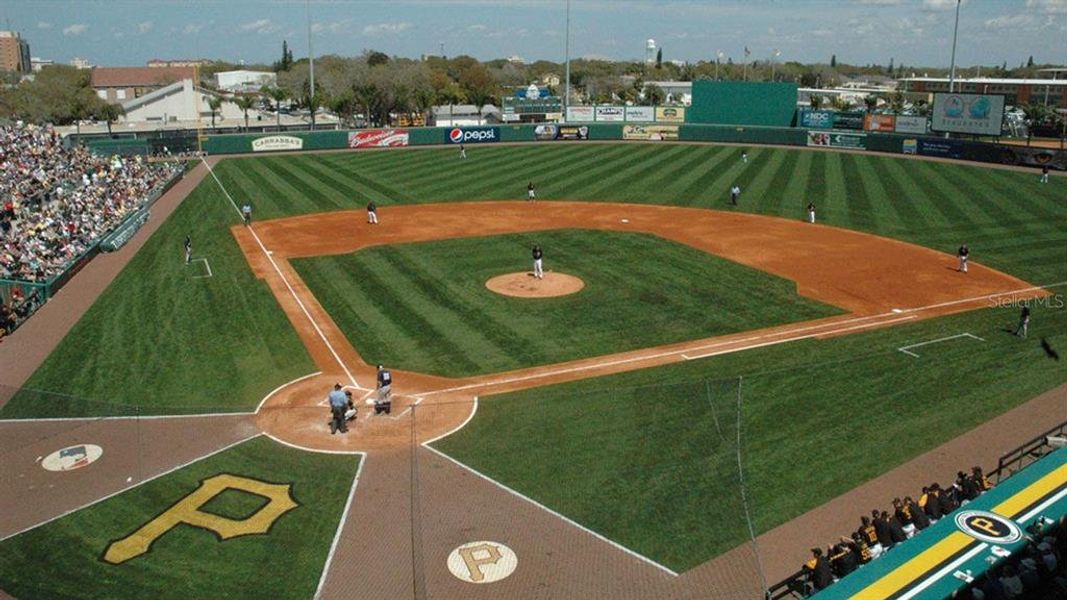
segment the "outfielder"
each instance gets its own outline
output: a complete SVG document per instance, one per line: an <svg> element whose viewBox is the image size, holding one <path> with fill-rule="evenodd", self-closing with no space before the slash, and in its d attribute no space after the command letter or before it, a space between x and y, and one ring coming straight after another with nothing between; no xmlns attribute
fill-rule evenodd
<svg viewBox="0 0 1067 600"><path fill-rule="evenodd" d="M460 158L462 159L466 159L467 157L465 149L465 147L461 142L460 147Z"/></svg>
<svg viewBox="0 0 1067 600"><path fill-rule="evenodd" d="M242 207L241 211L243 220L245 225L248 226L251 224L252 214L252 207L247 201Z"/></svg>
<svg viewBox="0 0 1067 600"><path fill-rule="evenodd" d="M815 211L815 206L813 202L809 202L807 207L808 217L808 222L814 225L816 216Z"/></svg>
<svg viewBox="0 0 1067 600"><path fill-rule="evenodd" d="M382 413L391 414L391 389L392 379L390 371L386 369L380 363L377 367L377 398L374 404L375 414L380 414Z"/></svg>
<svg viewBox="0 0 1067 600"><path fill-rule="evenodd" d="M1028 327L1031 316L1030 306L1024 305L1021 311L1019 323L1014 335L1018 337L1026 338L1028 333Z"/></svg>
<svg viewBox="0 0 1067 600"><path fill-rule="evenodd" d="M1042 165L1042 173L1040 179L1040 183L1048 183L1049 179L1049 165Z"/></svg>
<svg viewBox="0 0 1067 600"><path fill-rule="evenodd" d="M747 164L748 160L748 158L747 151L742 151L741 158L743 164Z"/></svg>
<svg viewBox="0 0 1067 600"><path fill-rule="evenodd" d="M377 209L376 203L373 200L368 203L367 207L368 219L368 223L373 224L378 224L378 219L376 211Z"/></svg>
<svg viewBox="0 0 1067 600"><path fill-rule="evenodd" d="M542 264L543 252L540 246L535 244L532 249L532 254L534 271L533 276L538 279L543 279L543 269Z"/></svg>
<svg viewBox="0 0 1067 600"><path fill-rule="evenodd" d="M532 201L536 200L536 193L534 183L533 185L532 181L528 183L527 190L527 200Z"/></svg>
<svg viewBox="0 0 1067 600"><path fill-rule="evenodd" d="M741 188L735 184L730 191L731 201L732 205L737 206L739 196L741 192Z"/></svg>
<svg viewBox="0 0 1067 600"><path fill-rule="evenodd" d="M958 258L959 264L958 271L964 273L968 272L969 249L967 244L962 244L958 251Z"/></svg>
<svg viewBox="0 0 1067 600"><path fill-rule="evenodd" d="M191 260L192 250L192 246L191 237L187 235L185 239L184 245L185 253L185 263L190 264Z"/></svg>

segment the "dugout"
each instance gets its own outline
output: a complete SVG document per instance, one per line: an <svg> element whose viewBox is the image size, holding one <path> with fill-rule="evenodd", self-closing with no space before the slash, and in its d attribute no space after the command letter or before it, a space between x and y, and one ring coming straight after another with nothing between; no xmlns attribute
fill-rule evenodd
<svg viewBox="0 0 1067 600"><path fill-rule="evenodd" d="M798 86L794 83L727 81L693 81L692 103L687 112L687 123L789 127L793 124L797 103Z"/></svg>

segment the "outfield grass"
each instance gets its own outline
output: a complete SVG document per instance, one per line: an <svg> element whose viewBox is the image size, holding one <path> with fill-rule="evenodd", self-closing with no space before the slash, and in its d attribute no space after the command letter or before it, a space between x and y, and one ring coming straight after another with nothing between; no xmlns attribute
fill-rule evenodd
<svg viewBox="0 0 1067 600"><path fill-rule="evenodd" d="M949 164L882 155L758 147L748 148L749 163L741 164L738 147L691 145L557 143L519 146L468 148L468 160L459 160L453 149L425 149L394 152L350 153L264 157L224 161L217 169L220 177L239 200L252 199L258 219L363 207L370 198L380 205L476 200L524 199L526 182L536 182L539 199L596 200L692 206L803 218L808 200L816 202L821 223L880 234L952 253L963 241L971 245L972 259L1036 283L1067 280L1067 233L1061 225L1067 216L1063 179L1042 186L1036 171L1023 173L973 165ZM729 189L735 182L743 188L741 204L735 209L729 205Z"/></svg>
<svg viewBox="0 0 1067 600"><path fill-rule="evenodd" d="M400 369L456 377L498 372L726 334L840 314L838 309L797 295L795 283L653 235L579 230L556 230L526 234L450 240L369 248L352 254L298 259L291 262L328 313L369 363L385 363ZM536 242L547 250L547 268L579 277L587 284L578 294L534 301L503 296L488 290L483 283L493 276L529 269L528 250Z"/></svg>
<svg viewBox="0 0 1067 600"><path fill-rule="evenodd" d="M808 199L816 201L822 223L874 232L950 252L965 240L971 244L973 259L1039 284L1067 280L1067 203L1062 201L1064 181L1041 185L1034 174L874 155L753 147L747 166L739 161L739 148L692 145L558 143L522 146L471 148L467 161L459 161L452 149L280 156L226 160L217 166L218 175L239 203L251 200L257 219L361 207L371 198L384 207L394 204L524 197L526 181L536 182L540 197L688 205L801 218ZM294 333L263 284L252 277L226 226L236 217L216 182L208 177L160 229L27 384L32 388L71 395L70 399L31 400L25 395L0 414L6 416L127 414L147 405L149 413L248 409L273 386L314 369ZM189 281L180 262L181 241L192 232L197 254L211 256L215 279ZM737 210L727 204L728 188L736 182L745 189Z"/></svg>
<svg viewBox="0 0 1067 600"><path fill-rule="evenodd" d="M20 598L67 598L92 596L111 598L312 598L359 464L358 457L315 454L289 448L260 437L95 505L0 543L0 588ZM299 506L281 516L266 535L248 535L220 542L213 532L181 524L158 539L148 553L115 566L100 559L111 542L126 537L195 489L202 479L224 473L291 486L291 494ZM245 518L258 508L262 500L246 493L227 490L203 507L206 511L232 518Z"/></svg>
<svg viewBox="0 0 1067 600"><path fill-rule="evenodd" d="M757 532L765 532L873 478L1063 382L1063 364L1047 358L1039 345L1042 335L1062 353L1067 347L1067 310L1060 308L1035 308L1030 340L1020 340L1006 331L1014 328L1018 309L996 308L824 341L808 340L697 361L481 399L476 416L463 430L434 444L438 449L624 545L676 570L686 570L747 540L736 463L736 385L742 391L742 448L747 497ZM899 346L969 332L986 340L961 339L923 347L918 359L896 351ZM710 379L711 395L697 382ZM856 506L857 517L872 507Z"/></svg>
<svg viewBox="0 0 1067 600"><path fill-rule="evenodd" d="M30 379L25 386L0 412L1 417L54 417L111 414L200 413L252 410L272 388L316 369L266 284L253 275L228 228L240 218L209 177L194 191L146 243ZM193 239L194 256L208 258L213 277L193 278L207 273L201 263L184 264L184 240L187 234Z"/></svg>

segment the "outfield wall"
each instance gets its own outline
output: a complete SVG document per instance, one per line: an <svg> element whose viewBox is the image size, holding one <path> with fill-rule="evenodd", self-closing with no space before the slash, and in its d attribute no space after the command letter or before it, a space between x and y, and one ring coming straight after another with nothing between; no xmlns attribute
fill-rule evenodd
<svg viewBox="0 0 1067 600"><path fill-rule="evenodd" d="M333 130L329 131L269 134L236 134L207 136L202 139L203 149L211 155L217 155L310 150L375 148L405 146L455 145L461 142L467 145L481 145L502 142L580 142L584 140L619 141L675 141L819 147L961 159L978 162L1039 167L1045 165L1058 170L1067 170L1067 151L1052 149L893 133L740 125L717 125L693 123L657 123L651 124L605 123L544 124L510 124L463 127L386 128L352 131ZM113 144L111 139L89 144L94 151L108 153L128 151L143 153L142 147L135 144Z"/></svg>

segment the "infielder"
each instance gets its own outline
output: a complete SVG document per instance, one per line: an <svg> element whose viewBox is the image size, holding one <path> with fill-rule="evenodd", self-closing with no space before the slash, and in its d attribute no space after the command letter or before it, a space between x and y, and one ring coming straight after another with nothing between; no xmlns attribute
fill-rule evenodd
<svg viewBox="0 0 1067 600"><path fill-rule="evenodd" d="M378 224L378 219L376 211L377 209L376 203L372 199L368 204L366 208L368 215L368 223L373 224Z"/></svg>
<svg viewBox="0 0 1067 600"><path fill-rule="evenodd" d="M528 183L527 190L527 200L532 201L536 200L536 193L534 183L533 185L532 181Z"/></svg>
<svg viewBox="0 0 1067 600"><path fill-rule="evenodd" d="M732 205L737 206L739 196L741 192L741 188L736 184L730 189L731 201Z"/></svg>
<svg viewBox="0 0 1067 600"><path fill-rule="evenodd" d="M958 271L964 273L968 272L969 249L967 244L962 244L958 251L958 258L959 264Z"/></svg>
<svg viewBox="0 0 1067 600"><path fill-rule="evenodd" d="M815 206L813 202L809 202L807 206L808 218L808 223L814 224L816 216L815 210Z"/></svg>
<svg viewBox="0 0 1067 600"><path fill-rule="evenodd" d="M380 363L377 367L377 398L374 404L375 410L375 414L385 413L390 415L391 409L391 389L392 379L390 371L386 369Z"/></svg>
<svg viewBox="0 0 1067 600"><path fill-rule="evenodd" d="M1021 311L1019 323L1014 335L1018 337L1026 338L1028 333L1028 326L1031 316L1030 306L1024 305Z"/></svg>
<svg viewBox="0 0 1067 600"><path fill-rule="evenodd" d="M534 277L538 279L543 279L543 268L542 266L543 252L540 246L535 244L532 249L532 253L534 272Z"/></svg>
<svg viewBox="0 0 1067 600"><path fill-rule="evenodd" d="M187 235L184 242L185 256L185 263L190 265L192 253L192 246L191 237Z"/></svg>

